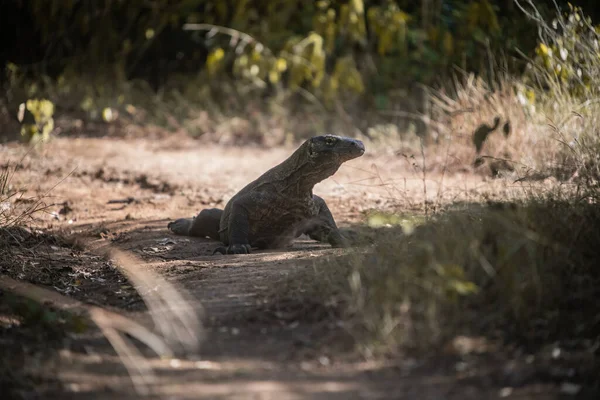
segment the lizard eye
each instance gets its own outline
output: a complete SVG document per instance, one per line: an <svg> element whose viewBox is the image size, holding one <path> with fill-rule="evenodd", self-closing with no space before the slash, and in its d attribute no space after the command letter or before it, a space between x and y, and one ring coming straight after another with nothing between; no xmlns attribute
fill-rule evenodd
<svg viewBox="0 0 600 400"><path fill-rule="evenodd" d="M334 145L337 141L337 139L333 137L327 137L326 136L325 143L330 146Z"/></svg>

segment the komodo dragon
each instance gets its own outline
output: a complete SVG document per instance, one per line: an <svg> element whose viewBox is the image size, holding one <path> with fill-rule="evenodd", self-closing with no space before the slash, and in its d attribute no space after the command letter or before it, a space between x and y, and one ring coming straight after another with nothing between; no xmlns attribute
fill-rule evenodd
<svg viewBox="0 0 600 400"><path fill-rule="evenodd" d="M328 243L335 247L345 247L349 245L348 239L343 236L338 229L332 215L323 199L313 194L314 185L333 175L344 162L362 156L366 148L361 141L333 135L324 135L308 139L286 160L274 167L246 186L231 198L223 210L214 208L202 210L197 217L190 219L178 219L168 224L168 228L176 234L199 237L208 237L223 242L226 246L217 248L214 253L229 254L249 254L252 248L260 249L285 247L295 238L305 233L314 240Z"/></svg>

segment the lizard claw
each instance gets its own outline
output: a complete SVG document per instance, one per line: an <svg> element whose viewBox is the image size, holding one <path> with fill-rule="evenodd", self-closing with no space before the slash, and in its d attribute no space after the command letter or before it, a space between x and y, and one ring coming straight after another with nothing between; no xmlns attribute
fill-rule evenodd
<svg viewBox="0 0 600 400"><path fill-rule="evenodd" d="M251 246L248 244L234 244L226 247L222 246L217 248L213 253L213 255L217 254L218 253L225 255L226 254L249 254L251 251Z"/></svg>

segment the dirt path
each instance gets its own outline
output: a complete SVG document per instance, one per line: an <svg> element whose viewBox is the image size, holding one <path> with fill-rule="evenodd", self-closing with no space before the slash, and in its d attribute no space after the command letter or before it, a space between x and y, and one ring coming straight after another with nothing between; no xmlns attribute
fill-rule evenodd
<svg viewBox="0 0 600 400"><path fill-rule="evenodd" d="M57 139L38 153L27 154L13 179L14 187L28 187L27 196L49 192L49 201L54 203L38 224L57 232L94 237L140 256L148 267L187 289L204 309L207 334L202 346L200 360L151 360L158 374L153 386L156 395L172 399L224 398L233 399L342 399L365 398L442 399L475 399L498 398L501 386L489 380L489 370L473 366L473 373L467 379L441 358L430 360L405 359L390 361L368 362L340 351L338 346L322 348L323 338L343 344L343 336L337 327L261 315L260 307L266 292L287 276L302 268L312 267L314 260L343 253L308 240L300 240L288 251L269 251L237 256L211 256L212 251L218 244L210 240L176 237L167 232L166 223L173 218L195 215L202 208L223 206L230 196L248 182L287 157L293 149L240 149L203 145L185 138L177 137L158 142L99 139ZM425 192L429 207L452 202L511 196L515 189L505 181L487 181L474 175L462 174L426 176L427 188L423 188L423 176L402 158L392 154L372 153L344 165L334 177L318 185L314 191L326 199L340 226L363 220L365 212L373 208L409 212L423 209ZM107 343L98 338L89 342L76 341L54 361L57 373L68 391L59 398L104 399L132 398L134 390L125 372ZM78 296L91 303L114 305L145 318L144 312L125 300L113 299L106 289L97 284ZM552 388L532 385L512 391L521 398L554 398ZM0 146L0 160L17 162L25 151L19 146ZM130 201L110 204L112 199Z"/></svg>

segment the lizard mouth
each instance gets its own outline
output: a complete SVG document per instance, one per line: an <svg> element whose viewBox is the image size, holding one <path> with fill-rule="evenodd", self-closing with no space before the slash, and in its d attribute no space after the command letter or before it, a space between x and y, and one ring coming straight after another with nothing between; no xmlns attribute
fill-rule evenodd
<svg viewBox="0 0 600 400"><path fill-rule="evenodd" d="M360 155L363 155L365 152L365 148L363 144L361 143L363 142L359 142L360 146L359 149Z"/></svg>
<svg viewBox="0 0 600 400"><path fill-rule="evenodd" d="M350 158L356 158L362 156L365 152L365 147L361 140L350 139L352 140L349 140L349 154L348 154Z"/></svg>

